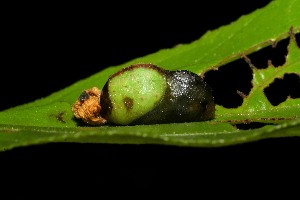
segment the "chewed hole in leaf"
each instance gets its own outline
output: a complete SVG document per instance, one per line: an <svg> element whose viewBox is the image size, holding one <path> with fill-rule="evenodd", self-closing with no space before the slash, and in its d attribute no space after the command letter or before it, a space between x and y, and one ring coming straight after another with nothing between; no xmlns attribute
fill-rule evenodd
<svg viewBox="0 0 300 200"><path fill-rule="evenodd" d="M300 33L299 33L295 35L295 38L298 46L300 46Z"/></svg>
<svg viewBox="0 0 300 200"><path fill-rule="evenodd" d="M247 130L261 128L267 125L274 125L270 123L268 123L252 122L250 123L246 123L234 124L233 126L240 130Z"/></svg>
<svg viewBox="0 0 300 200"><path fill-rule="evenodd" d="M253 76L252 77L252 72L250 68L246 62L242 58L237 60L220 67L218 70L211 70L205 73L204 78L207 83L211 86L213 91L213 95L215 99L216 104L222 105L226 108L235 108L243 104L243 99L239 93L244 93L242 94L248 95L252 87L251 81Z"/></svg>
<svg viewBox="0 0 300 200"><path fill-rule="evenodd" d="M283 78L283 79L276 78L268 87L264 89L264 92L266 96L270 102L273 106L276 106L285 101L288 97L293 98L300 98L300 76L294 73L292 74L285 74Z"/></svg>
<svg viewBox="0 0 300 200"><path fill-rule="evenodd" d="M288 49L287 49L289 42L289 38L282 40L277 43L274 43L274 45L269 46L260 50L249 55L248 54L248 58L252 61L250 62L258 69L264 69L268 67L268 64L269 60L271 61L272 65L276 67L281 66L285 63L286 59L287 58L285 58L288 52Z"/></svg>

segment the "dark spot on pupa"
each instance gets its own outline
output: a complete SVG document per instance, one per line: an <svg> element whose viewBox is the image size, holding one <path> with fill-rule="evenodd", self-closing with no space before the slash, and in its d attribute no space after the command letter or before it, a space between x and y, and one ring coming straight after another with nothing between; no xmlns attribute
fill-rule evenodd
<svg viewBox="0 0 300 200"><path fill-rule="evenodd" d="M66 122L63 117L64 117L65 112L62 112L58 113L58 115L56 117L57 120L62 123L66 123Z"/></svg>
<svg viewBox="0 0 300 200"><path fill-rule="evenodd" d="M206 109L208 108L209 102L205 100L202 102L200 102L201 106Z"/></svg>
<svg viewBox="0 0 300 200"><path fill-rule="evenodd" d="M123 98L123 102L125 106L127 111L131 110L133 106L133 99L128 97L124 97L126 98Z"/></svg>
<svg viewBox="0 0 300 200"><path fill-rule="evenodd" d="M79 97L80 98L78 98L80 102L83 102L89 98L89 94L85 91L83 91Z"/></svg>

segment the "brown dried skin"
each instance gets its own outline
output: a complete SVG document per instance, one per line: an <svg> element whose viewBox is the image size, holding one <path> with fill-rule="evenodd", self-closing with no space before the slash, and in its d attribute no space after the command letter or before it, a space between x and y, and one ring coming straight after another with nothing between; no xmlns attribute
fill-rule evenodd
<svg viewBox="0 0 300 200"><path fill-rule="evenodd" d="M85 123L92 125L101 125L106 124L107 120L101 117L100 114L101 109L100 102L101 91L96 87L92 88L84 91L79 97L72 107L72 111L74 112L74 116L78 119L82 119Z"/></svg>

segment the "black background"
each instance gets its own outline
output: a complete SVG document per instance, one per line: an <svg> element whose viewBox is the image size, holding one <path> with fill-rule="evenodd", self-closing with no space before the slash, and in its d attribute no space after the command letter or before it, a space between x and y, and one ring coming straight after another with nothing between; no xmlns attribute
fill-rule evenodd
<svg viewBox="0 0 300 200"><path fill-rule="evenodd" d="M60 90L107 67L121 64L132 59L152 53L164 48L171 48L178 44L189 43L197 39L207 31L232 22L240 17L266 5L269 1L265 0L261 1L246 0L235 2L210 2L191 4L185 3L164 5L146 2L136 4L128 10L125 5L117 3L113 5L85 5L72 3L67 5L15 5L9 6L4 18L2 43L1 76L1 98L0 110L2 110L47 96L53 92ZM99 185L107 185L112 187L128 185L134 189L146 188L154 186L162 188L167 185L176 186L191 185L203 183L207 186L222 186L233 180L235 187L241 187L242 183L254 181L262 186L271 182L280 184L277 178L282 178L286 183L289 177L295 179L300 174L292 170L298 168L300 138L279 138L221 148L197 148L155 145L78 144L69 144L55 143L26 147L22 147L0 153L0 166L5 168L11 184L26 185L29 180L33 181L36 188L39 182L55 182L54 190L63 188L66 184L73 186L73 191L79 189L92 178Z"/></svg>

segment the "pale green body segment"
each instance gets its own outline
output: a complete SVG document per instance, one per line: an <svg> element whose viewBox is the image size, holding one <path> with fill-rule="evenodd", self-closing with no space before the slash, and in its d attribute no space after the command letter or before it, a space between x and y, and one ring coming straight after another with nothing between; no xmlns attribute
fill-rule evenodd
<svg viewBox="0 0 300 200"><path fill-rule="evenodd" d="M160 73L154 69L148 68L137 68L133 70L126 71L119 75L114 77L109 83L109 95L112 105L111 116L112 122L118 124L125 125L130 123L153 109L153 108L164 96L167 85L165 76Z"/></svg>

